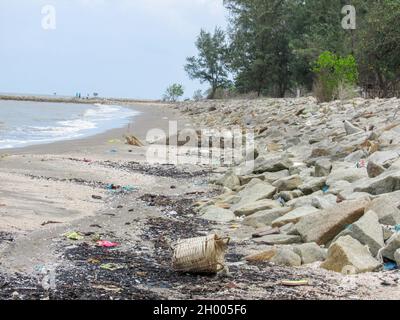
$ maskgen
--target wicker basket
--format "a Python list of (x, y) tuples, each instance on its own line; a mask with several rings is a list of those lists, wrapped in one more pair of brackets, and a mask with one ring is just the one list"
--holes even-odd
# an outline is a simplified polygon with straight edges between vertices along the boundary
[(214, 234), (205, 237), (201, 237), (183, 240), (178, 241), (175, 247), (172, 264), (175, 270), (180, 272), (201, 273), (217, 273), (225, 269), (225, 251), (229, 242), (230, 238), (221, 238)]

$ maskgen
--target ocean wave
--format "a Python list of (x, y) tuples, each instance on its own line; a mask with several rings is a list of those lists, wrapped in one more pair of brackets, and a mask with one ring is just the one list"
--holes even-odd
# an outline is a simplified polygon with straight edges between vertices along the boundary
[[(74, 118), (57, 121), (50, 121), (50, 123), (43, 123), (43, 126), (32, 125), (24, 125), (11, 128), (0, 138), (0, 149), (10, 148), (36, 144), (46, 143), (64, 140), (69, 140), (99, 133), (115, 128), (121, 127), (130, 122), (127, 120), (139, 113), (131, 109), (119, 106), (98, 104), (84, 111), (81, 115), (75, 114)], [(49, 121), (48, 116), (46, 121)]]

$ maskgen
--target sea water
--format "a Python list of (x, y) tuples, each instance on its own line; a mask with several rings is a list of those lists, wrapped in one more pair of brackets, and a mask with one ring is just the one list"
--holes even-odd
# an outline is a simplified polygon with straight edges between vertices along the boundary
[(50, 143), (52, 142), (82, 138), (101, 133), (116, 128), (120, 128), (130, 123), (132, 118), (140, 113), (132, 109), (116, 105), (56, 103), (40, 102), (10, 101), (0, 101), (0, 149), (25, 147), (31, 145)]

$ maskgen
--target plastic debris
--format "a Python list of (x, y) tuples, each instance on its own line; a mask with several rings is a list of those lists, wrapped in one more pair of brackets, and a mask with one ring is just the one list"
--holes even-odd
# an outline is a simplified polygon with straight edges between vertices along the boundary
[(100, 240), (101, 241), (97, 241), (97, 245), (101, 247), (103, 247), (110, 248), (119, 246), (119, 244), (117, 243), (112, 242), (108, 241)]
[(398, 269), (397, 264), (394, 262), (391, 261), (384, 264), (384, 271), (392, 271)]
[(106, 263), (108, 264), (104, 264), (100, 266), (101, 269), (111, 271), (115, 271), (120, 270), (126, 268), (122, 265), (113, 263)]
[(358, 161), (356, 165), (357, 168), (366, 168), (367, 165), (365, 160), (361, 159), (363, 160)]
[(293, 281), (289, 280), (285, 280), (281, 282), (282, 285), (287, 286), (293, 286), (291, 287), (300, 286), (308, 286), (309, 284), (309, 280), (295, 280)]
[(329, 186), (325, 185), (324, 185), (322, 189), (323, 192), (326, 193), (329, 191)]
[(394, 229), (395, 229), (395, 232), (400, 233), (400, 224), (398, 225), (396, 225)]
[(74, 232), (69, 232), (65, 234), (66, 238), (70, 240), (79, 241), (77, 240), (82, 240), (84, 237), (78, 232), (72, 231)]

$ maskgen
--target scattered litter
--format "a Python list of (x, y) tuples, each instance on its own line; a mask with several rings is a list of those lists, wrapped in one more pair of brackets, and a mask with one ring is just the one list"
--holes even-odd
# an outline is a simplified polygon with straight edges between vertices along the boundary
[(84, 238), (79, 232), (77, 232), (73, 231), (73, 232), (66, 233), (65, 235), (67, 239), (76, 241), (81, 240)]
[(397, 270), (398, 268), (396, 263), (391, 261), (384, 264), (384, 271), (390, 271)]
[(214, 234), (204, 237), (200, 237), (177, 241), (179, 242), (175, 246), (172, 264), (174, 269), (180, 272), (203, 273), (217, 273), (225, 269), (225, 251), (230, 240), (229, 238), (221, 238)]
[(142, 142), (136, 137), (133, 135), (129, 135), (131, 136), (124, 136), (124, 137), (126, 140), (126, 144), (139, 147), (143, 147), (144, 146)]
[(395, 228), (395, 232), (400, 233), (400, 224), (398, 225), (396, 225)]
[(97, 195), (92, 195), (92, 198), (96, 200), (102, 200), (102, 197)]
[(118, 151), (116, 149), (112, 149), (108, 152), (111, 153), (117, 153)]
[(109, 264), (104, 264), (100, 266), (100, 268), (106, 270), (111, 271), (115, 271), (120, 270), (126, 268), (123, 265), (119, 264), (111, 263), (107, 263)]
[(367, 164), (366, 166), (366, 161), (362, 159), (363, 160), (358, 161), (356, 165), (357, 168), (366, 168)]
[(287, 280), (285, 280), (280, 283), (285, 286), (290, 286), (294, 287), (299, 286), (308, 286), (309, 284), (309, 280), (297, 280), (293, 281)]
[(106, 187), (106, 189), (111, 191), (118, 192), (132, 192), (138, 190), (138, 187), (129, 185), (125, 186), (123, 186), (112, 184), (108, 184)]
[(324, 185), (322, 189), (323, 192), (326, 193), (329, 191), (329, 186), (325, 185)]
[(110, 248), (119, 246), (119, 244), (117, 243), (112, 242), (108, 241), (100, 240), (102, 241), (98, 241), (97, 244), (98, 246), (103, 247)]

